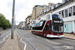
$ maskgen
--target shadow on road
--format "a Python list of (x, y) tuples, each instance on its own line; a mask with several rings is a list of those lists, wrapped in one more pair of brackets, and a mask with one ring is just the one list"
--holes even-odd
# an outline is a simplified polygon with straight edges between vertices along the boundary
[[(40, 36), (39, 37), (51, 40), (56, 40), (61, 39), (63, 38), (54, 38), (46, 37), (39, 35), (36, 34), (36, 36)], [(33, 35), (34, 35), (34, 34), (33, 33)]]

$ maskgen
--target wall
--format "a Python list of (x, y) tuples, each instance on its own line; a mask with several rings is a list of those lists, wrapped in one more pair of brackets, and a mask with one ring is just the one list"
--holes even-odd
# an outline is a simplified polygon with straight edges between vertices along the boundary
[(69, 32), (69, 33), (73, 31), (73, 25), (72, 21), (68, 22), (65, 22), (64, 25), (64, 32)]

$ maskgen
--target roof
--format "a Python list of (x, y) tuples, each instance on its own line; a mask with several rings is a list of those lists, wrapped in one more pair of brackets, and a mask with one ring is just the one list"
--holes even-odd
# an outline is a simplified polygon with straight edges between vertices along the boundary
[(61, 3), (60, 6), (54, 8), (53, 10), (55, 10), (61, 7), (66, 5), (67, 3), (71, 4), (70, 3), (74, 1), (75, 0), (70, 0), (68, 1), (64, 2), (66, 3)]
[[(58, 3), (56, 4), (56, 5), (51, 5), (55, 8), (51, 9), (53, 7), (49, 7), (50, 9), (48, 12), (52, 11), (53, 9), (53, 11), (57, 9), (63, 7), (61, 6), (66, 6), (69, 2), (69, 4), (73, 2), (75, 2), (75, 0), (70, 0), (68, 1), (64, 2), (66, 3)], [(43, 14), (38, 15), (41, 16)], [(58, 4), (58, 6), (56, 7), (57, 4)], [(47, 10), (47, 9), (46, 8), (46, 10)], [(43, 11), (44, 11), (44, 10), (43, 9)], [(40, 13), (41, 13), (41, 12), (40, 11)], [(47, 13), (47, 12), (46, 11), (46, 13)]]
[(36, 5), (32, 8), (34, 9), (36, 7), (43, 7), (43, 5)]

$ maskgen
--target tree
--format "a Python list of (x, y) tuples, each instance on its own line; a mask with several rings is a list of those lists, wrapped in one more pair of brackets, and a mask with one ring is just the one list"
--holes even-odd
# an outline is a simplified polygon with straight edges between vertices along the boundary
[(5, 19), (4, 15), (2, 14), (0, 14), (0, 27), (2, 27), (2, 24)]
[(11, 27), (11, 25), (9, 21), (10, 20), (5, 19), (5, 18), (3, 14), (0, 14), (0, 27), (4, 27), (2, 28), (5, 29)]

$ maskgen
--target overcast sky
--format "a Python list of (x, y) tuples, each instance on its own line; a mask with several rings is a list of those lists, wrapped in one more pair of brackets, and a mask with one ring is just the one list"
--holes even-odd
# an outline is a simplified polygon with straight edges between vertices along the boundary
[[(16, 24), (19, 24), (19, 22), (24, 21), (25, 21), (25, 18), (32, 13), (32, 10), (35, 5), (48, 5), (49, 2), (54, 3), (61, 3), (63, 1), (61, 0), (15, 0), (15, 16)], [(2, 13), (6, 18), (6, 19), (10, 20), (11, 23), (12, 11), (12, 4), (13, 0), (0, 0), (0, 13)]]

